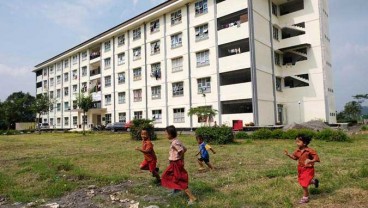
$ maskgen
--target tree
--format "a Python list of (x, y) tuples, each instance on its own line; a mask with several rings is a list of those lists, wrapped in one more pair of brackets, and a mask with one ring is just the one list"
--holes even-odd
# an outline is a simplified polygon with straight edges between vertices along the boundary
[(81, 109), (83, 110), (83, 128), (83, 135), (85, 135), (85, 125), (84, 118), (86, 118), (86, 112), (88, 112), (93, 106), (93, 100), (91, 95), (86, 96), (82, 93), (83, 94), (79, 94), (77, 98), (77, 106)]
[[(41, 119), (41, 115), (48, 112), (50, 108), (53, 103), (49, 98), (48, 96), (43, 94), (38, 94), (36, 98), (32, 105), (32, 110), (33, 108), (34, 113), (38, 114), (38, 123)], [(41, 133), (40, 128), (38, 125), (39, 133)]]
[(358, 120), (360, 118), (361, 110), (362, 108), (360, 103), (356, 101), (351, 101), (347, 103), (346, 103), (344, 107), (344, 115), (351, 120)]
[(352, 97), (357, 100), (358, 100), (359, 103), (362, 103), (366, 100), (368, 100), (368, 94), (358, 94)]
[(209, 118), (211, 118), (217, 115), (217, 110), (213, 109), (210, 107), (205, 106), (201, 106), (201, 107), (190, 108), (188, 112), (188, 116), (192, 116), (195, 115), (197, 116), (199, 121), (204, 121), (206, 124), (209, 120)]
[(24, 93), (20, 91), (21, 92), (16, 92), (11, 94), (2, 104), (2, 108), (1, 106), (3, 112), (2, 116), (3, 118), (3, 122), (7, 129), (14, 129), (15, 127), (15, 123), (18, 122), (34, 122), (35, 116), (35, 115), (31, 107), (33, 102), (35, 101), (35, 97), (32, 96), (28, 93)]

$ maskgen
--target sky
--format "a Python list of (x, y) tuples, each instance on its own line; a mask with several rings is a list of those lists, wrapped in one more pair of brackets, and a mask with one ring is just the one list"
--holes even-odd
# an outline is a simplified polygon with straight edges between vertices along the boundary
[[(19, 91), (28, 92), (35, 96), (35, 75), (32, 71), (34, 66), (66, 50), (111, 28), (163, 2), (163, 0), (42, 0), (0, 0), (0, 100), (4, 101), (11, 93)], [(352, 1), (340, 0), (329, 0), (330, 6), (329, 17), (334, 87), (337, 110), (342, 110), (345, 103), (351, 101), (354, 94), (368, 93), (368, 68), (368, 39), (366, 33), (368, 29), (368, 14), (364, 9), (368, 8), (368, 0), (356, 0)]]

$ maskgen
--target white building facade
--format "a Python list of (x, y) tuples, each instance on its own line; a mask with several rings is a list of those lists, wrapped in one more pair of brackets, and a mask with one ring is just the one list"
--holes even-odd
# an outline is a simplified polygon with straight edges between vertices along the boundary
[(169, 0), (127, 21), (35, 66), (37, 95), (43, 93), (55, 100), (55, 104), (48, 114), (42, 115), (42, 122), (47, 122), (55, 128), (78, 128), (83, 121), (82, 111), (76, 107), (76, 97), (79, 93), (92, 94), (95, 107), (88, 112), (84, 122), (93, 125), (102, 125), (115, 122), (127, 122), (136, 118), (154, 119), (156, 128), (161, 128), (171, 125), (181, 128), (190, 128), (202, 126), (201, 119), (187, 115), (189, 108), (204, 106), (217, 110), (218, 114), (210, 121), (231, 126), (234, 120), (261, 126), (283, 124), (319, 119), (329, 123), (336, 122), (328, 28), (328, 0), (196, 0)]

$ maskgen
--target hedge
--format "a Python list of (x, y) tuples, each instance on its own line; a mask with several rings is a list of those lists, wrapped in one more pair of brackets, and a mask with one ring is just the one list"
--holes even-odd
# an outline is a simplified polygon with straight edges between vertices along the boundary
[(234, 135), (231, 127), (223, 126), (220, 126), (216, 127), (201, 127), (195, 130), (196, 135), (201, 135), (203, 136), (205, 141), (209, 143), (216, 144), (223, 144), (232, 143), (234, 140)]
[(135, 119), (132, 121), (132, 125), (130, 129), (130, 134), (132, 139), (135, 140), (142, 140), (141, 135), (140, 137), (141, 131), (144, 127), (145, 128), (147, 129), (151, 140), (156, 140), (157, 138), (157, 136), (154, 131), (154, 125), (151, 123), (154, 121), (147, 119)]

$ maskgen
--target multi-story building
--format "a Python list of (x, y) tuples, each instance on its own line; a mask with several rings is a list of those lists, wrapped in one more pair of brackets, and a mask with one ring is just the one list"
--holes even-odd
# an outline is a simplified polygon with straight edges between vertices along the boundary
[(282, 124), (318, 119), (331, 123), (336, 122), (328, 28), (328, 9), (327, 0), (169, 0), (74, 47), (35, 66), (37, 94), (44, 93), (57, 101), (48, 114), (42, 116), (43, 122), (48, 122), (57, 128), (74, 128), (83, 122), (82, 112), (76, 107), (76, 95), (80, 93), (92, 93), (95, 107), (89, 111), (84, 121), (89, 124), (103, 124), (120, 121), (126, 122), (135, 118), (143, 118), (154, 119), (156, 128), (173, 124), (178, 127), (187, 128), (200, 126), (202, 119), (187, 115), (188, 110), (193, 107), (206, 106), (218, 110), (218, 115), (213, 118), (212, 123), (232, 125), (233, 120), (241, 120), (245, 123), (253, 123), (260, 126)]

